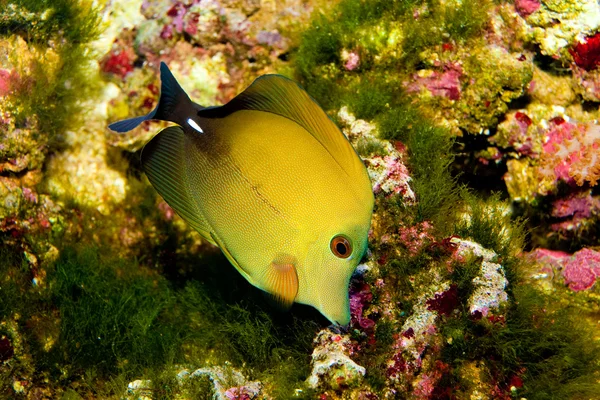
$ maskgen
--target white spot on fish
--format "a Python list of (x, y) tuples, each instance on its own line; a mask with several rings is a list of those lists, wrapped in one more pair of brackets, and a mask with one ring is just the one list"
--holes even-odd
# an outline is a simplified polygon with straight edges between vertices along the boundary
[(189, 118), (188, 117), (187, 123), (194, 129), (200, 133), (204, 133), (202, 129), (193, 119)]

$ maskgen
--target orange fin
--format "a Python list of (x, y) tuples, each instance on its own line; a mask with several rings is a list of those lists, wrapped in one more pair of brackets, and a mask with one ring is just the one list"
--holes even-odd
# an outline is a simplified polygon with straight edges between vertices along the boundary
[(297, 295), (299, 286), (297, 273), (294, 265), (290, 263), (278, 263), (272, 262), (266, 276), (266, 285), (265, 290), (272, 295), (279, 306), (284, 309), (289, 309), (292, 305)]

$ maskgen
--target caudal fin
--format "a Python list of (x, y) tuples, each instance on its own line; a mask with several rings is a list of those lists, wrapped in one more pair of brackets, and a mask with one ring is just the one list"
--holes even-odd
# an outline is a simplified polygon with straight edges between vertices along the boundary
[(161, 62), (160, 66), (161, 88), (161, 93), (159, 102), (155, 109), (146, 115), (132, 118), (116, 122), (109, 125), (110, 129), (117, 132), (126, 132), (135, 128), (144, 121), (155, 119), (174, 122), (178, 124), (183, 125), (188, 118), (187, 113), (196, 108), (179, 84), (165, 63)]

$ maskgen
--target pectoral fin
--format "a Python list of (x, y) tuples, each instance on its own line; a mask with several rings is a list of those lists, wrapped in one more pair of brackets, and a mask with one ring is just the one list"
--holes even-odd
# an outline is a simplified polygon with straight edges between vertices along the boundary
[(271, 294), (279, 307), (283, 309), (289, 309), (292, 305), (297, 295), (299, 286), (297, 273), (294, 265), (290, 263), (278, 263), (272, 262), (270, 265), (266, 275), (264, 290)]

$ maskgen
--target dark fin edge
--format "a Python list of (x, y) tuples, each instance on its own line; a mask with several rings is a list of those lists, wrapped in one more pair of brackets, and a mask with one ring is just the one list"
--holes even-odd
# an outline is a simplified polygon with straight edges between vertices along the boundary
[(123, 120), (113, 123), (108, 126), (111, 130), (121, 133), (127, 132), (135, 128), (145, 121), (154, 119), (174, 122), (183, 125), (185, 118), (178, 118), (177, 112), (181, 104), (187, 105), (191, 103), (193, 104), (185, 92), (181, 87), (165, 63), (161, 62), (160, 67), (161, 93), (158, 104), (151, 112), (146, 115)]

